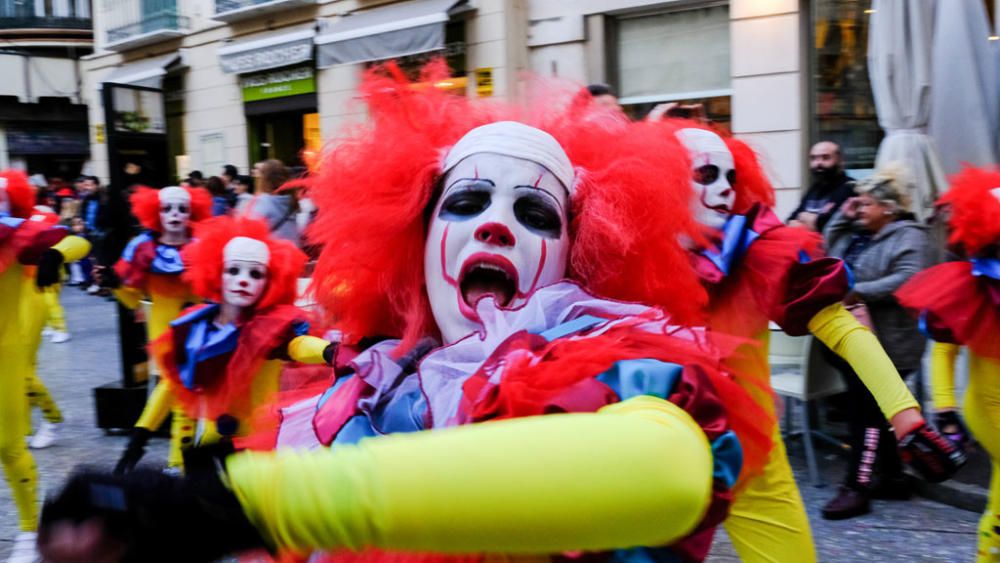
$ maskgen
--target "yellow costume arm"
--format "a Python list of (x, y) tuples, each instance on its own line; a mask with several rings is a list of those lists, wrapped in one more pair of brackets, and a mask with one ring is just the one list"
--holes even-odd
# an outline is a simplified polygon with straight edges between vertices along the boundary
[(52, 249), (58, 251), (63, 257), (65, 263), (78, 261), (86, 257), (90, 252), (92, 246), (90, 242), (83, 238), (75, 235), (71, 235), (65, 237), (53, 246)]
[(130, 309), (136, 309), (144, 296), (142, 292), (135, 288), (129, 287), (123, 285), (123, 286), (112, 290), (112, 293), (121, 304)]
[(592, 550), (669, 544), (689, 533), (704, 515), (711, 495), (713, 461), (708, 441), (694, 421), (675, 404), (643, 395), (589, 414), (562, 414), (492, 422), (435, 431), (393, 435), (364, 440), (358, 445), (318, 451), (238, 454), (227, 459), (229, 481), (250, 520), (272, 544), (295, 550), (374, 547), (393, 550), (469, 553), (545, 554), (571, 550)]
[(326, 363), (322, 353), (331, 343), (321, 338), (306, 335), (296, 337), (288, 344), (287, 351), (288, 356), (293, 360), (298, 362), (310, 364), (321, 364)]
[(959, 350), (959, 345), (953, 344), (934, 342), (931, 348), (931, 378), (933, 405), (936, 410), (956, 409), (958, 405), (955, 392), (955, 363)]
[(141, 415), (135, 426), (143, 428), (154, 432), (158, 430), (165, 420), (173, 405), (174, 398), (168, 382), (162, 378), (157, 384), (149, 397)]
[(810, 320), (808, 327), (811, 333), (850, 365), (875, 399), (887, 420), (891, 420), (895, 415), (907, 409), (920, 407), (909, 391), (898, 372), (873, 333), (858, 322), (852, 314), (844, 308), (842, 304), (836, 303), (821, 310)]

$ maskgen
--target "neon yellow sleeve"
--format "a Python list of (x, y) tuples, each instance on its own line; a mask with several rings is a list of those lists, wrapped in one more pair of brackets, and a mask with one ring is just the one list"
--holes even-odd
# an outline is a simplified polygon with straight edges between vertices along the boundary
[(160, 379), (149, 397), (141, 415), (135, 425), (136, 427), (140, 427), (154, 432), (160, 428), (170, 411), (174, 402), (174, 398), (169, 384), (166, 380)]
[(62, 255), (65, 262), (74, 262), (83, 259), (90, 253), (92, 246), (90, 242), (83, 238), (75, 235), (71, 235), (65, 237), (53, 246), (52, 249), (56, 250)]
[(288, 357), (298, 362), (310, 364), (320, 364), (325, 363), (323, 355), (324, 350), (330, 345), (330, 342), (314, 336), (304, 335), (292, 339), (287, 348)]
[(936, 410), (949, 409), (956, 409), (958, 405), (955, 390), (955, 363), (960, 347), (956, 344), (933, 342), (931, 349), (931, 380), (933, 405)]
[(365, 440), (357, 445), (309, 452), (247, 453), (231, 456), (227, 462), (229, 481), (251, 521), (272, 544), (295, 550), (378, 547), (383, 549), (448, 553), (548, 554), (571, 550), (593, 550), (670, 544), (683, 537), (702, 519), (711, 495), (712, 456), (707, 438), (689, 416), (674, 404), (644, 395), (588, 414), (562, 414), (485, 423), (442, 430), (386, 436)]
[(128, 308), (133, 310), (137, 308), (144, 294), (137, 289), (123, 285), (118, 288), (112, 290), (112, 293), (121, 304)]
[(892, 362), (873, 333), (865, 327), (839, 302), (825, 308), (819, 312), (810, 320), (808, 327), (811, 333), (850, 365), (875, 399), (887, 420), (891, 420), (897, 413), (910, 408), (919, 408), (919, 405), (906, 386)]

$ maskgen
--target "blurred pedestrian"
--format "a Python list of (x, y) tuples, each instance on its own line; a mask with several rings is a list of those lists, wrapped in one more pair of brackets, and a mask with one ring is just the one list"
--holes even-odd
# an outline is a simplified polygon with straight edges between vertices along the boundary
[(599, 83), (587, 85), (588, 91), (596, 103), (603, 106), (621, 111), (622, 109), (617, 96), (613, 88), (607, 84)]
[(254, 180), (249, 176), (241, 175), (236, 177), (233, 183), (233, 189), (235, 196), (235, 200), (234, 209), (236, 214), (242, 214), (253, 199), (254, 187)]
[(830, 219), (846, 200), (854, 195), (855, 181), (844, 172), (841, 148), (836, 143), (829, 141), (822, 141), (817, 143), (810, 149), (809, 160), (812, 182), (808, 190), (797, 208), (789, 215), (787, 222), (792, 226), (800, 226), (815, 231), (822, 231)]
[(212, 209), (212, 216), (228, 215), (231, 209), (229, 194), (223, 179), (217, 176), (212, 176), (206, 181), (205, 186), (211, 194), (213, 202)]
[[(908, 314), (894, 297), (894, 293), (911, 277), (929, 265), (929, 237), (926, 229), (909, 210), (911, 185), (901, 169), (891, 168), (876, 173), (856, 186), (857, 195), (844, 202), (841, 212), (826, 226), (825, 234), (829, 243), (830, 255), (844, 259), (854, 273), (856, 283), (844, 302), (858, 319), (871, 328), (904, 380), (920, 369), (925, 343), (915, 319)], [(830, 352), (826, 359), (844, 375), (852, 408), (849, 420), (852, 450), (848, 474), (836, 496), (823, 507), (822, 514), (825, 519), (845, 519), (870, 512), (870, 498), (909, 499), (910, 492), (897, 451), (896, 438), (877, 405), (850, 366)]]
[(300, 234), (296, 219), (298, 211), (297, 195), (294, 190), (278, 191), (289, 179), (289, 169), (278, 159), (269, 159), (255, 164), (253, 168), (255, 195), (244, 211), (245, 215), (263, 219), (267, 222), (272, 233), (276, 237), (300, 244)]

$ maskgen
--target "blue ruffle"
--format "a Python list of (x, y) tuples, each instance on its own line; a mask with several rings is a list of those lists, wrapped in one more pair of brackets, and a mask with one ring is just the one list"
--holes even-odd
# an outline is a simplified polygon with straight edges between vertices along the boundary
[(210, 359), (233, 352), (238, 344), (239, 330), (235, 324), (230, 323), (221, 327), (214, 325), (213, 321), (219, 309), (219, 305), (212, 304), (196, 310), (173, 321), (170, 325), (175, 328), (185, 324), (188, 331), (184, 344), (185, 355), (183, 363), (178, 366), (180, 379), (186, 388), (193, 390), (196, 386), (196, 376), (198, 364)]
[(723, 240), (719, 251), (707, 250), (702, 251), (702, 255), (708, 259), (725, 275), (729, 274), (733, 266), (759, 236), (759, 234), (753, 231), (748, 225), (747, 217), (743, 215), (731, 215), (727, 220), (722, 230)]

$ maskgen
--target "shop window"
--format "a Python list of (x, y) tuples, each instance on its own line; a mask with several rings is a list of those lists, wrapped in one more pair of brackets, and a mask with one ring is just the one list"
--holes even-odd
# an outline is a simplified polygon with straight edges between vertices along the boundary
[(656, 104), (670, 102), (703, 104), (709, 117), (724, 127), (728, 125), (731, 115), (729, 8), (727, 3), (709, 2), (668, 11), (608, 17), (609, 72), (623, 108), (635, 118), (644, 117)]
[(884, 135), (878, 121), (869, 78), (867, 55), (870, 0), (813, 0), (813, 8), (811, 61), (813, 72), (812, 88), (813, 94), (813, 117), (812, 142), (828, 140), (840, 144), (845, 161), (845, 167), (850, 170), (867, 170), (873, 168), (878, 146)]

